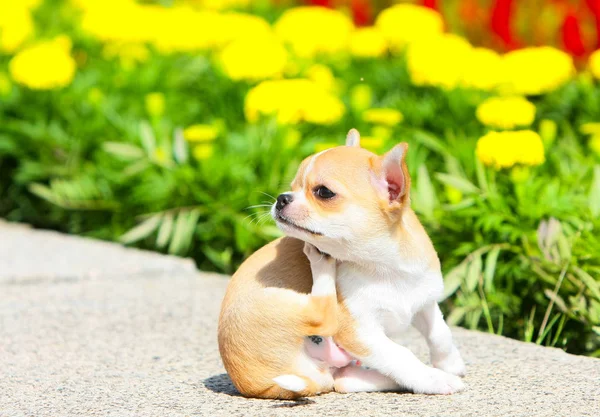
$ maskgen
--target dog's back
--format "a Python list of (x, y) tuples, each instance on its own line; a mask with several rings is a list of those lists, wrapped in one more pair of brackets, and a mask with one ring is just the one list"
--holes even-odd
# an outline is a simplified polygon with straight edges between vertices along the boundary
[(245, 396), (264, 398), (294, 398), (322, 391), (322, 387), (316, 386), (313, 381), (306, 380), (306, 390), (295, 392), (285, 389), (274, 383), (274, 378), (283, 375), (296, 375), (295, 365), (302, 350), (305, 335), (300, 330), (299, 322), (302, 312), (298, 310), (297, 296), (310, 293), (312, 284), (310, 264), (303, 252), (304, 241), (286, 237), (277, 240), (263, 247), (246, 260), (233, 276), (227, 290), (222, 306), (219, 321), (218, 337), (220, 353), (225, 367), (237, 389)]

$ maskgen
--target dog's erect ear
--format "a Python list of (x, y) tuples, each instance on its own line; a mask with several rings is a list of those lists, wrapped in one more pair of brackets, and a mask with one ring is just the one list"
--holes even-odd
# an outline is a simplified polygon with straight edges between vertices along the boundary
[(360, 145), (360, 135), (358, 131), (359, 130), (352, 128), (348, 133), (346, 139), (346, 146), (359, 147)]
[(398, 208), (404, 205), (408, 198), (410, 185), (410, 178), (405, 160), (408, 147), (408, 143), (400, 143), (393, 148), (381, 157), (381, 172), (380, 177), (377, 182), (377, 187), (383, 192), (387, 191), (389, 204), (393, 208)]

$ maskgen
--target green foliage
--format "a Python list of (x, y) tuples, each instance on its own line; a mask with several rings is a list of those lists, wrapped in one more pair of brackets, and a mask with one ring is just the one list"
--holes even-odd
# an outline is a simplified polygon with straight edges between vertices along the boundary
[[(150, 60), (133, 68), (123, 68), (117, 60), (102, 60), (101, 46), (88, 38), (74, 38), (74, 55), (82, 57), (75, 83), (62, 91), (34, 92), (16, 86), (0, 100), (0, 216), (38, 226), (105, 239), (196, 259), (199, 268), (230, 273), (251, 253), (280, 234), (267, 214), (277, 194), (287, 189), (301, 160), (313, 152), (316, 143), (342, 143), (348, 128), (355, 127), (368, 136), (372, 128), (350, 106), (344, 120), (333, 126), (282, 127), (269, 120), (249, 126), (243, 117), (244, 96), (251, 86), (226, 79), (204, 56), (182, 55), (164, 56), (153, 51)], [(382, 151), (401, 141), (409, 142), (408, 163), (413, 180), (412, 203), (436, 245), (446, 275), (446, 299), (443, 305), (449, 322), (580, 353), (600, 355), (600, 159), (588, 149), (578, 127), (583, 123), (600, 120), (600, 87), (580, 79), (551, 94), (533, 99), (538, 110), (534, 130), (544, 118), (557, 122), (558, 136), (547, 144), (546, 163), (529, 171), (528, 177), (515, 182), (508, 171), (496, 171), (483, 167), (474, 155), (475, 143), (485, 131), (474, 116), (476, 106), (486, 94), (472, 91), (446, 91), (411, 86), (402, 58), (384, 60), (329, 63), (341, 83), (342, 99), (349, 106), (351, 88), (366, 81), (373, 90), (375, 107), (393, 107), (403, 112), (404, 122), (394, 128)], [(194, 157), (194, 143), (184, 140), (181, 129), (199, 123), (219, 126), (219, 136), (213, 143), (213, 157)], [(145, 110), (144, 97), (153, 91), (165, 94), (165, 114), (152, 116)], [(48, 35), (72, 30), (70, 20), (62, 17), (48, 24)], [(6, 71), (8, 58), (0, 56), (0, 72)], [(299, 133), (299, 142), (290, 139)]]

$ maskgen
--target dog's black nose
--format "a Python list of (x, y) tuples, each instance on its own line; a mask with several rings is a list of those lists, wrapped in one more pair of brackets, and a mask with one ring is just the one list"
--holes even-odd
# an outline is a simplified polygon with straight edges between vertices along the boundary
[(280, 212), (285, 206), (289, 204), (293, 201), (293, 197), (292, 195), (288, 193), (284, 193), (284, 194), (279, 195), (277, 199), (276, 208)]

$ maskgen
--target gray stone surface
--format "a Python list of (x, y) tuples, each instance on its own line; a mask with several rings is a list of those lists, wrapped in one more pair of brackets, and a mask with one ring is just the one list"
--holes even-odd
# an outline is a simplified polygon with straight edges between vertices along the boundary
[[(236, 394), (220, 362), (216, 342), (217, 313), (228, 280), (224, 277), (197, 273), (188, 261), (124, 248), (111, 244), (12, 226), (0, 223), (0, 416), (286, 416), (368, 416), (372, 415), (469, 416), (585, 416), (600, 416), (600, 360), (569, 355), (559, 350), (544, 348), (478, 332), (455, 329), (455, 337), (468, 365), (467, 391), (450, 396), (431, 396), (397, 393), (329, 394), (297, 402), (244, 399)], [(426, 360), (426, 346), (420, 338), (410, 333), (404, 342), (419, 356)]]

